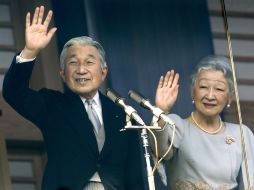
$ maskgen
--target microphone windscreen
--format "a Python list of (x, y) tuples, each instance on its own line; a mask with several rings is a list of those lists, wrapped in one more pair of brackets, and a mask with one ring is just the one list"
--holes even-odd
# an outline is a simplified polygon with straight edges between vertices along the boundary
[(138, 94), (140, 93), (133, 91), (135, 90), (131, 90), (128, 92), (128, 96), (135, 101), (140, 104), (142, 104), (142, 100), (144, 99), (141, 94)]
[(106, 96), (110, 98), (112, 101), (116, 103), (120, 98), (120, 95), (116, 92), (113, 90), (109, 88), (106, 90)]

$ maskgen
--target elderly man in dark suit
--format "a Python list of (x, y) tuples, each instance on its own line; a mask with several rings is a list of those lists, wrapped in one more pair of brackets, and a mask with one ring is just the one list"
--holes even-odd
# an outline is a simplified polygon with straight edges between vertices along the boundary
[(105, 53), (101, 45), (92, 39), (84, 36), (71, 39), (65, 44), (60, 57), (61, 66), (60, 75), (67, 88), (64, 93), (44, 88), (38, 91), (35, 91), (29, 88), (29, 81), (35, 61), (36, 57), (40, 51), (47, 46), (56, 31), (56, 28), (47, 29), (52, 16), (52, 11), (49, 11), (45, 19), (43, 19), (44, 11), (44, 6), (36, 7), (32, 20), (29, 12), (26, 17), (26, 43), (22, 52), (13, 58), (13, 62), (4, 80), (3, 91), (3, 95), (5, 99), (16, 111), (39, 127), (43, 135), (48, 157), (48, 161), (45, 170), (42, 187), (43, 190), (56, 190), (61, 188), (75, 190), (138, 190), (143, 189), (141, 160), (139, 152), (139, 143), (136, 131), (132, 131), (120, 132), (119, 130), (125, 126), (125, 113), (105, 96), (101, 94), (98, 90), (107, 75), (108, 69), (105, 60)]

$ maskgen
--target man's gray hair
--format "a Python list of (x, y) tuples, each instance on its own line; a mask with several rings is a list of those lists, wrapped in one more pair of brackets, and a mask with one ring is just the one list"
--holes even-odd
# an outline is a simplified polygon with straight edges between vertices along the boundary
[(232, 74), (232, 70), (229, 63), (229, 59), (224, 56), (215, 55), (211, 55), (202, 59), (197, 65), (194, 71), (191, 76), (191, 90), (193, 91), (196, 81), (196, 80), (198, 76), (202, 70), (209, 70), (222, 71), (222, 74), (223, 72), (225, 78), (227, 81), (229, 89), (229, 93), (232, 93), (234, 90), (233, 79)]
[(101, 68), (103, 68), (107, 67), (107, 64), (105, 58), (105, 52), (102, 46), (98, 42), (87, 36), (80, 36), (82, 37), (77, 37), (73, 38), (66, 42), (60, 55), (60, 66), (62, 70), (64, 69), (65, 65), (64, 61), (65, 61), (66, 56), (68, 48), (76, 44), (83, 45), (90, 45), (96, 48), (98, 51), (100, 55), (100, 62)]

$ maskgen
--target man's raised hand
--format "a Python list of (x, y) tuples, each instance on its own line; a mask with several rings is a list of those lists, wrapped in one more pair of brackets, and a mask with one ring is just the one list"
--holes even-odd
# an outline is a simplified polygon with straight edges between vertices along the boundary
[(31, 22), (30, 13), (30, 12), (27, 13), (26, 18), (25, 40), (25, 47), (23, 50), (21, 57), (26, 59), (35, 58), (41, 49), (45, 48), (58, 28), (54, 27), (49, 30), (48, 29), (49, 24), (52, 18), (53, 12), (50, 10), (47, 15), (44, 21), (43, 22), (44, 10), (44, 6), (39, 6), (41, 7), (36, 7), (32, 20)]

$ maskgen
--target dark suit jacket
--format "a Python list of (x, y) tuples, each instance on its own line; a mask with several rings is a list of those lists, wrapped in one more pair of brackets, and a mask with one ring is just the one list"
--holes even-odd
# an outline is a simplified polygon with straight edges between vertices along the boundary
[(5, 77), (3, 87), (3, 95), (5, 99), (16, 111), (39, 127), (43, 135), (45, 146), (47, 151), (48, 159), (43, 179), (42, 190), (56, 190), (63, 187), (73, 190), (80, 190), (86, 185), (93, 174), (97, 171), (101, 178), (104, 187), (108, 190), (122, 190), (143, 189), (141, 159), (137, 131), (128, 131), (120, 132), (119, 130), (123, 128), (125, 124), (125, 113), (117, 106), (101, 93), (99, 94), (102, 105), (103, 120), (105, 129), (106, 140), (100, 155), (98, 151), (96, 139), (92, 129), (92, 126), (80, 97), (68, 90), (64, 93), (57, 91), (47, 89), (43, 89), (36, 91), (29, 89), (29, 81), (35, 61), (17, 64), (14, 57), (13, 62)]

